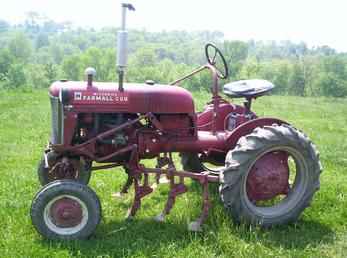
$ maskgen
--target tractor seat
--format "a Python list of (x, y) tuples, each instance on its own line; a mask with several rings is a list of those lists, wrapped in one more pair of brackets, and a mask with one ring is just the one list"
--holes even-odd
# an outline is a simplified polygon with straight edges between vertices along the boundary
[(270, 82), (266, 80), (254, 79), (250, 80), (243, 80), (229, 83), (225, 85), (224, 84), (223, 90), (224, 94), (230, 97), (235, 98), (242, 98), (240, 97), (249, 98), (255, 98), (263, 95), (272, 90), (275, 86)]

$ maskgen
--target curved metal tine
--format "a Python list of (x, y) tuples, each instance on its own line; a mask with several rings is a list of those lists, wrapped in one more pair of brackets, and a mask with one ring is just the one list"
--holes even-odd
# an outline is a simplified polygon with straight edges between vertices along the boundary
[(128, 193), (129, 188), (130, 188), (134, 181), (133, 176), (132, 178), (129, 174), (127, 177), (127, 181), (124, 184), (120, 192), (117, 192), (111, 195), (116, 198), (120, 198), (124, 196), (124, 195)]
[(208, 216), (209, 210), (211, 206), (211, 204), (209, 198), (208, 185), (207, 174), (206, 176), (202, 182), (200, 182), (203, 188), (203, 200), (202, 211), (200, 217), (195, 221), (191, 222), (188, 226), (188, 230), (190, 231), (197, 232), (201, 232), (202, 230), (202, 225), (207, 218)]
[(174, 178), (175, 177), (171, 174), (169, 175), (170, 185), (170, 192), (169, 190), (167, 201), (163, 210), (161, 213), (154, 217), (154, 221), (155, 220), (159, 222), (163, 222), (165, 220), (165, 216), (169, 214), (175, 203), (176, 199), (177, 196), (187, 192), (187, 188), (184, 184), (184, 180), (183, 177), (180, 177), (179, 183), (176, 184)]
[(136, 214), (138, 209), (141, 207), (141, 199), (147, 195), (153, 192), (153, 190), (148, 184), (148, 174), (146, 173), (144, 173), (144, 185), (142, 186), (139, 185), (139, 179), (135, 178), (134, 177), (134, 182), (135, 194), (133, 203), (131, 207), (128, 211), (126, 218), (129, 219), (133, 218)]

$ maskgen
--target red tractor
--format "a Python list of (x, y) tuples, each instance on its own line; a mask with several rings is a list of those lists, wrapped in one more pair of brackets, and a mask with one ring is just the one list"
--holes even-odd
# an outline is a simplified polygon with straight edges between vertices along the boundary
[[(83, 82), (57, 81), (49, 88), (52, 118), (52, 132), (50, 142), (40, 163), (38, 171), (40, 182), (44, 186), (35, 196), (31, 209), (32, 222), (39, 233), (49, 239), (80, 239), (89, 237), (100, 223), (101, 209), (99, 199), (92, 189), (87, 185), (92, 171), (122, 166), (129, 177), (120, 193), (127, 193), (130, 186), (134, 186), (134, 200), (127, 217), (134, 217), (141, 204), (141, 199), (153, 191), (149, 183), (149, 175), (154, 175), (158, 182), (162, 174), (168, 179), (170, 188), (166, 205), (156, 220), (163, 221), (172, 208), (177, 196), (186, 192), (185, 178), (190, 178), (202, 185), (202, 215), (188, 226), (190, 230), (199, 232), (211, 206), (208, 191), (210, 183), (218, 183), (221, 200), (234, 221), (266, 227), (295, 221), (310, 202), (319, 185), (321, 167), (317, 150), (307, 136), (286, 122), (275, 118), (259, 118), (251, 109), (252, 100), (265, 94), (274, 87), (270, 82), (262, 80), (245, 80), (224, 85), (224, 94), (230, 98), (245, 98), (244, 105), (236, 105), (222, 98), (219, 93), (219, 79), (228, 78), (228, 65), (219, 49), (210, 43), (205, 46), (207, 64), (169, 85), (161, 85), (148, 80), (144, 83), (122, 83), (126, 64), (127, 34), (125, 27), (126, 9), (134, 9), (130, 4), (123, 4), (122, 29), (118, 34), (118, 53), (117, 57), (119, 78), (119, 83), (94, 82), (95, 70), (91, 68), (86, 70), (87, 80)], [(210, 70), (213, 81), (211, 88), (212, 98), (202, 112), (195, 112), (193, 96), (189, 92), (176, 84), (204, 70)], [(180, 153), (183, 171), (177, 170), (172, 157), (173, 153)], [(154, 168), (145, 167), (140, 160), (156, 158), (157, 162)]]

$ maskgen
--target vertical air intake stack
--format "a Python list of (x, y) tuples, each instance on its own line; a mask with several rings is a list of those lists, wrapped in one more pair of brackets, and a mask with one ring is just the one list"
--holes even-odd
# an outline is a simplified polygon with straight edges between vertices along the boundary
[(132, 4), (126, 3), (122, 3), (121, 27), (122, 28), (118, 31), (117, 38), (117, 66), (119, 82), (119, 91), (123, 92), (123, 83), (124, 75), (126, 68), (127, 64), (128, 32), (126, 29), (126, 11), (128, 10), (135, 11), (135, 9)]

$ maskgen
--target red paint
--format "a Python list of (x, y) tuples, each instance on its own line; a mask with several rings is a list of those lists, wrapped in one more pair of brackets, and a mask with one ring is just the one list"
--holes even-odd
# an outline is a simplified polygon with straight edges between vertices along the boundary
[(72, 199), (65, 197), (63, 198), (58, 200), (54, 203), (52, 205), (50, 209), (50, 215), (52, 219), (52, 221), (56, 226), (64, 228), (77, 226), (82, 220), (83, 215), (82, 212), (82, 208), (80, 204), (76, 201)]
[(259, 159), (257, 161), (252, 168), (247, 178), (247, 192), (248, 198), (252, 201), (269, 200), (281, 194), (288, 194), (289, 184), (288, 182), (289, 178), (288, 153), (281, 151), (277, 151), (266, 154)]
[(237, 142), (241, 137), (251, 133), (255, 128), (259, 127), (263, 127), (267, 125), (270, 126), (274, 124), (278, 124), (279, 125), (284, 124), (288, 124), (288, 123), (282, 120), (274, 118), (256, 118), (258, 119), (251, 120), (244, 123), (240, 125), (235, 129), (228, 135), (227, 144), (228, 145), (230, 149), (232, 149), (236, 146)]
[[(122, 93), (118, 91), (118, 84), (114, 83), (93, 82), (93, 87), (88, 87), (86, 82), (54, 82), (50, 89), (50, 94), (58, 98), (60, 90), (64, 88), (68, 90), (69, 98), (69, 104), (73, 105), (76, 112), (112, 112), (140, 113), (144, 114), (149, 112), (156, 113), (171, 113), (169, 114), (185, 113), (194, 114), (194, 105), (191, 93), (183, 88), (175, 86), (154, 84), (156, 85), (138, 84), (124, 84), (124, 92)], [(109, 96), (109, 99), (105, 100), (74, 100), (76, 93), (85, 96), (95, 96), (93, 94)], [(112, 97), (114, 101), (110, 101), (111, 97)], [(123, 101), (119, 100), (123, 96)], [(119, 101), (115, 101), (117, 97)], [(126, 97), (127, 101), (124, 100)]]
[(129, 96), (128, 92), (114, 92), (110, 91), (98, 92), (91, 91), (87, 90), (89, 91), (75, 91), (73, 95), (73, 98), (70, 103), (73, 105), (89, 105), (87, 104), (96, 105), (128, 105), (129, 103)]
[[(251, 133), (255, 128), (275, 124), (283, 124), (287, 122), (272, 118), (256, 118), (255, 114), (250, 111), (250, 102), (242, 106), (231, 104), (219, 96), (218, 78), (216, 68), (211, 65), (206, 65), (173, 83), (177, 83), (205, 69), (209, 69), (212, 75), (211, 99), (202, 113), (195, 113), (193, 99), (191, 93), (181, 87), (170, 85), (124, 84), (124, 92), (118, 91), (118, 84), (114, 83), (90, 82), (88, 87), (88, 82), (55, 82), (50, 89), (50, 95), (58, 98), (61, 93), (64, 109), (64, 144), (51, 145), (50, 149), (65, 157), (80, 157), (88, 161), (93, 161), (101, 163), (113, 163), (106, 166), (100, 166), (96, 168), (109, 168), (120, 165), (124, 167), (128, 174), (129, 179), (121, 191), (125, 193), (134, 181), (135, 199), (128, 215), (134, 216), (141, 204), (141, 199), (152, 192), (152, 188), (148, 184), (148, 174), (152, 173), (158, 176), (165, 174), (170, 180), (170, 192), (164, 214), (168, 214), (178, 195), (186, 191), (183, 178), (190, 178), (198, 180), (203, 189), (201, 216), (196, 220), (199, 226), (206, 218), (211, 204), (208, 197), (208, 182), (219, 182), (219, 177), (205, 172), (200, 174), (187, 171), (176, 171), (171, 152), (183, 152), (201, 154), (205, 159), (218, 163), (223, 162), (226, 154), (229, 150), (233, 149), (241, 137)], [(258, 160), (251, 172), (247, 184), (248, 193), (252, 201), (264, 200), (285, 192), (288, 187), (288, 169), (283, 156), (276, 154), (268, 154)], [(72, 209), (70, 203), (64, 202), (57, 206), (53, 212), (57, 221), (63, 225), (73, 225), (80, 217), (79, 209)], [(146, 168), (140, 161), (147, 158), (158, 158), (157, 168)], [(236, 118), (230, 122), (234, 127), (227, 126), (230, 117)], [(174, 177), (179, 178), (179, 183), (175, 183)]]
[[(216, 131), (223, 131), (225, 130), (226, 116), (231, 113), (235, 113), (237, 114), (244, 115), (245, 111), (245, 108), (241, 106), (230, 103), (225, 100), (221, 99), (221, 101), (217, 107), (216, 118), (215, 123), (216, 123), (215, 127)], [(203, 111), (203, 112), (197, 114), (197, 125), (199, 126), (199, 130), (206, 131), (211, 131), (212, 129), (212, 124), (210, 123), (213, 119), (214, 111), (214, 106), (212, 103), (208, 103), (205, 107)], [(245, 120), (241, 122), (246, 122), (246, 117), (245, 119)], [(242, 123), (238, 124), (239, 125)]]

